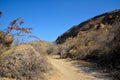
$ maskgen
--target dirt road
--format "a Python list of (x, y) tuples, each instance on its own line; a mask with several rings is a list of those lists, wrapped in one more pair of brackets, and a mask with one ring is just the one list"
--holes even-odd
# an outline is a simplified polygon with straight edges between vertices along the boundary
[(61, 59), (56, 59), (48, 58), (48, 59), (52, 65), (56, 70), (55, 74), (50, 76), (48, 80), (101, 80), (97, 78), (89, 74), (88, 74), (81, 70), (80, 72), (80, 69), (78, 73), (78, 69), (70, 64), (72, 63), (70, 62), (66, 62), (65, 60)]

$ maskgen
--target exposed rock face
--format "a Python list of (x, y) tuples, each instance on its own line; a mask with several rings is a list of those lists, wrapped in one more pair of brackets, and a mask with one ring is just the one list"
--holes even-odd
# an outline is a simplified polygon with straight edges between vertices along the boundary
[(4, 46), (10, 46), (12, 44), (13, 40), (13, 35), (5, 33), (6, 32), (0, 31), (0, 44)]
[(62, 49), (61, 50), (61, 54), (62, 58), (71, 57), (71, 58), (80, 59), (91, 59), (95, 61), (100, 64), (108, 66), (108, 64), (111, 65), (119, 65), (120, 61), (120, 10), (116, 10), (114, 11), (108, 12), (98, 16), (92, 18), (86, 21), (81, 23), (81, 24), (74, 26), (66, 32), (60, 36), (58, 38), (56, 41), (57, 44), (61, 44)]
[(116, 10), (114, 11), (108, 12), (97, 16), (90, 19), (86, 21), (81, 23), (81, 24), (74, 26), (66, 32), (57, 38), (56, 43), (60, 44), (65, 42), (67, 38), (68, 39), (70, 37), (75, 37), (79, 34), (78, 33), (90, 30), (94, 30), (93, 31), (103, 28), (107, 25), (113, 25), (115, 23), (120, 21), (120, 10)]
[(16, 47), (14, 47), (6, 52), (2, 53), (0, 56), (0, 77), (3, 78), (1, 77), (6, 78), (11, 78), (19, 80), (43, 80), (44, 78), (44, 73), (47, 72), (48, 72), (48, 64), (47, 64), (45, 56), (41, 55), (42, 53), (37, 52), (36, 49), (34, 49), (31, 45), (27, 44), (25, 45), (20, 45)]

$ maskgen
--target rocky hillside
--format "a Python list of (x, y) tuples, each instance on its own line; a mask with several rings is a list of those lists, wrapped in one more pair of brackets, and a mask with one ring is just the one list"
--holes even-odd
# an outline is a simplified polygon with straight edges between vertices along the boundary
[(58, 37), (56, 41), (57, 44), (61, 44), (65, 42), (68, 38), (73, 38), (79, 35), (79, 33), (87, 31), (91, 31), (89, 30), (94, 31), (96, 31), (102, 29), (107, 25), (115, 26), (114, 25), (114, 24), (119, 22), (120, 18), (120, 10), (116, 10), (114, 11), (108, 12), (94, 17), (90, 19), (88, 19), (88, 20), (83, 22), (78, 25), (73, 26), (73, 27)]
[(61, 49), (59, 53), (60, 53), (62, 59), (63, 58), (69, 57), (72, 58), (77, 59), (92, 60), (105, 66), (114, 65), (118, 65), (120, 62), (120, 10), (113, 10), (115, 11), (108, 12), (94, 17), (86, 21), (81, 23), (81, 24), (74, 26), (66, 32), (57, 38), (56, 43), (60, 45), (61, 45)]

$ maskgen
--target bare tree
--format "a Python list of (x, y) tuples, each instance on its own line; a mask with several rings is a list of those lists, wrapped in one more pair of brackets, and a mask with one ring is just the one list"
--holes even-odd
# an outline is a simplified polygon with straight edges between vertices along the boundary
[[(12, 34), (14, 38), (14, 41), (17, 40), (18, 43), (18, 40), (22, 40), (24, 39), (15, 39), (17, 35), (17, 38), (20, 37), (18, 38), (22, 38), (22, 36), (30, 35), (31, 33), (32, 28), (30, 27), (24, 27), (21, 25), (25, 23), (24, 22), (21, 17), (17, 18), (10, 22), (10, 23), (6, 29), (5, 28), (4, 35), (2, 35), (1, 39), (4, 39), (8, 34)], [(1, 16), (3, 12), (1, 10), (0, 12), (0, 19), (1, 17)], [(4, 43), (4, 40), (0, 40), (3, 41), (0, 43)], [(20, 42), (21, 41), (19, 41), (19, 42)]]

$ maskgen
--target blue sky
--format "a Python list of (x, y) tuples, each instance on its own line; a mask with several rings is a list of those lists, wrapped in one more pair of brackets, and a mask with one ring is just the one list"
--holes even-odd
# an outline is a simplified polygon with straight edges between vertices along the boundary
[(117, 9), (120, 9), (120, 0), (0, 0), (0, 10), (4, 11), (3, 12), (3, 14), (0, 20), (0, 22), (2, 22), (1, 26), (0, 24), (0, 29), (3, 29), (7, 27), (5, 26), (8, 26), (10, 21), (11, 21), (18, 17), (22, 17), (25, 23), (23, 26), (25, 26), (32, 27), (33, 29), (33, 31), (32, 31), (34, 35), (39, 37), (40, 39), (48, 41), (52, 41), (56, 40), (57, 37), (66, 31), (74, 25), (76, 25), (90, 18), (103, 13), (109, 11)]

